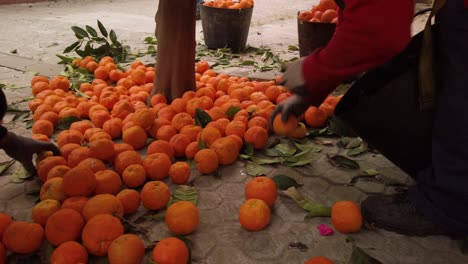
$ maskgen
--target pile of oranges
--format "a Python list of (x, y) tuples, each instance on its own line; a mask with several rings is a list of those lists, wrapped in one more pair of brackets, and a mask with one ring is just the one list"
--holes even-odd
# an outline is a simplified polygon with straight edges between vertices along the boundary
[(338, 8), (334, 0), (320, 0), (320, 3), (317, 5), (312, 7), (310, 11), (303, 11), (299, 13), (298, 18), (299, 20), (309, 22), (333, 23), (338, 23)]
[(254, 4), (253, 0), (205, 0), (203, 4), (205, 6), (220, 8), (235, 9), (245, 9), (252, 8)]
[[(91, 56), (73, 61), (74, 65), (92, 72), (95, 78), (91, 83), (80, 83), (79, 91), (87, 97), (78, 96), (70, 88), (70, 80), (62, 76), (53, 77), (35, 76), (31, 82), (34, 98), (28, 105), (33, 114), (32, 138), (49, 142), (56, 133), (55, 142), (61, 151), (61, 156), (44, 153), (36, 160), (38, 176), (43, 183), (40, 193), (40, 201), (32, 210), (32, 223), (11, 220), (7, 214), (0, 214), (0, 259), (4, 259), (6, 251), (25, 254), (38, 250), (45, 238), (56, 248), (52, 256), (54, 263), (87, 263), (88, 255), (107, 256), (111, 264), (128, 263), (140, 263), (145, 251), (143, 242), (138, 236), (126, 234), (119, 218), (137, 211), (140, 205), (149, 210), (160, 210), (167, 206), (171, 195), (168, 185), (164, 181), (169, 178), (174, 184), (187, 184), (191, 174), (191, 168), (187, 160), (194, 160), (196, 168), (203, 174), (213, 174), (220, 166), (235, 163), (245, 142), (257, 149), (265, 148), (268, 139), (269, 119), (276, 106), (291, 95), (286, 89), (272, 81), (252, 81), (245, 77), (237, 77), (215, 73), (204, 60), (195, 65), (196, 91), (185, 92), (182, 97), (169, 102), (160, 93), (148, 98), (156, 75), (155, 69), (135, 60), (126, 71), (119, 70), (111, 57), (105, 57), (96, 62)], [(246, 202), (239, 211), (239, 221), (244, 228), (254, 231), (263, 229), (270, 221), (270, 212), (277, 195), (276, 185), (268, 177), (258, 177), (246, 186)], [(196, 231), (199, 221), (198, 208), (190, 202), (181, 201), (171, 204), (167, 209), (165, 219), (168, 229), (175, 235), (186, 235)], [(186, 263), (189, 251), (182, 240), (171, 237), (160, 241), (153, 251), (152, 258), (158, 263)], [(323, 126), (340, 98), (331, 95), (320, 108), (310, 107), (304, 115), (295, 121), (286, 136), (299, 129), (303, 131), (305, 127), (299, 120), (313, 127)], [(204, 128), (195, 124), (196, 112), (201, 110), (208, 114), (212, 120)], [(72, 123), (67, 130), (57, 131), (57, 124), (72, 117), (81, 120)], [(146, 154), (143, 158), (137, 151), (146, 147)]]

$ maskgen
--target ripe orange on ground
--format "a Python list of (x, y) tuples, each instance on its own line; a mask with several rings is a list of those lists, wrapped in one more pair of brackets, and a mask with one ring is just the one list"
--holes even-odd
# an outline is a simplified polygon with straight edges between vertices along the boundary
[(170, 106), (178, 113), (184, 112), (186, 111), (186, 107), (188, 100), (186, 99), (180, 98), (176, 98), (171, 102)]
[(51, 169), (57, 166), (62, 165), (66, 165), (67, 163), (65, 159), (63, 157), (59, 156), (50, 156), (52, 157), (48, 157), (37, 164), (37, 173), (39, 177), (43, 182), (47, 180), (47, 175)]
[(248, 128), (254, 127), (255, 126), (259, 126), (265, 128), (267, 131), (268, 129), (268, 125), (269, 127), (268, 120), (263, 117), (257, 116), (255, 116), (251, 118), (248, 123)]
[(141, 127), (146, 130), (150, 128), (154, 121), (155, 117), (151, 111), (149, 109), (145, 108), (146, 109), (140, 109), (134, 112), (134, 113), (132, 116), (132, 120), (136, 125)]
[(144, 257), (145, 253), (145, 247), (142, 239), (137, 236), (133, 234), (124, 234), (115, 239), (110, 245), (108, 252), (108, 258), (110, 264), (132, 264), (141, 263)]
[(130, 214), (135, 212), (139, 209), (141, 198), (140, 200), (140, 195), (137, 190), (129, 189), (125, 189), (121, 191), (115, 196), (121, 201), (124, 210), (124, 214)]
[(3, 234), (5, 230), (13, 221), (11, 217), (7, 214), (2, 212), (0, 212), (0, 241), (3, 237)]
[(203, 174), (209, 174), (213, 173), (218, 169), (219, 165), (219, 161), (218, 156), (214, 150), (212, 149), (202, 149), (197, 152), (194, 157), (197, 169), (198, 170)]
[(213, 143), (213, 142), (222, 137), (222, 135), (220, 131), (217, 128), (213, 127), (205, 127), (200, 133), (200, 137), (204, 144), (208, 147), (210, 147)]
[(98, 128), (102, 128), (103, 124), (107, 121), (111, 119), (110, 113), (106, 110), (97, 110), (89, 114), (90, 119), (94, 126)]
[(152, 258), (154, 262), (164, 264), (184, 264), (188, 262), (189, 256), (189, 251), (185, 243), (181, 240), (175, 237), (169, 237), (163, 239), (158, 242), (152, 252)]
[(40, 116), (38, 121), (41, 120), (46, 120), (50, 122), (55, 126), (58, 124), (59, 118), (58, 114), (55, 113), (50, 111), (45, 113)]
[(226, 136), (232, 139), (237, 143), (238, 149), (242, 149), (244, 142), (242, 138), (237, 135), (232, 134), (234, 135), (232, 135)]
[(79, 131), (73, 130), (64, 130), (58, 134), (57, 139), (56, 139), (58, 147), (60, 148), (67, 144), (73, 143), (78, 144), (80, 145), (82, 140), (83, 140), (83, 136)]
[(68, 156), (68, 165), (70, 168), (74, 168), (75, 167), (81, 162), (86, 159), (90, 157), (90, 149), (87, 147), (80, 147), (71, 151), (71, 152)]
[(181, 134), (175, 134), (169, 141), (169, 142), (171, 146), (174, 150), (174, 156), (177, 157), (184, 157), (186, 148), (191, 142), (190, 138), (188, 136)]
[(177, 113), (177, 112), (172, 106), (168, 106), (163, 108), (158, 111), (157, 116), (158, 118), (162, 118), (167, 119), (167, 120), (172, 121), (172, 120)]
[(98, 139), (100, 140), (95, 140), (89, 143), (88, 146), (90, 150), (90, 157), (95, 158), (101, 160), (108, 160), (112, 158), (114, 154), (114, 144), (112, 140), (104, 139)]
[(44, 230), (42, 226), (36, 223), (32, 223), (21, 221), (15, 221), (10, 224), (4, 231), (2, 241), (4, 246), (10, 251), (14, 253), (27, 254), (32, 253), (38, 250), (41, 246), (43, 242), (44, 238)]
[(292, 116), (289, 117), (286, 123), (283, 122), (281, 114), (277, 114), (279, 115), (276, 115), (273, 121), (273, 129), (276, 134), (280, 136), (287, 136), (295, 131), (298, 122), (296, 117)]
[(179, 132), (186, 126), (190, 125), (194, 125), (194, 120), (192, 116), (187, 113), (184, 112), (180, 112), (174, 116), (171, 122), (172, 127), (173, 127)]
[(92, 128), (93, 128), (93, 124), (90, 121), (86, 120), (81, 120), (83, 121), (78, 121), (71, 124), (69, 130), (75, 130), (79, 131), (83, 136), (87, 129)]
[(239, 149), (237, 144), (235, 140), (229, 137), (224, 137), (214, 141), (210, 148), (211, 149), (215, 151), (218, 157), (219, 164), (224, 165), (228, 165), (234, 163), (237, 159), (239, 153)]
[(87, 130), (86, 130), (85, 134), (83, 136), (84, 140), (85, 140), (89, 142), (91, 137), (94, 135), (105, 131), (101, 128), (91, 128)]
[(130, 188), (134, 188), (139, 187), (145, 183), (146, 179), (146, 172), (142, 164), (132, 164), (126, 168), (122, 174), (122, 180), (125, 185)]
[(132, 146), (128, 144), (124, 143), (114, 143), (114, 155), (111, 161), (112, 162), (114, 162), (116, 157), (121, 153), (128, 150), (134, 150)]
[(173, 164), (172, 164), (169, 171), (169, 175), (173, 183), (178, 184), (186, 184), (188, 181), (191, 173), (191, 169), (189, 163), (180, 161)]
[(247, 200), (253, 198), (262, 200), (272, 209), (278, 195), (277, 186), (273, 180), (265, 176), (260, 176), (254, 178), (247, 183), (245, 187), (245, 197)]
[(249, 199), (240, 207), (239, 214), (239, 221), (242, 227), (243, 227), (249, 231), (258, 231), (263, 229), (270, 223), (271, 213), (270, 209), (266, 203), (262, 200), (258, 199)]
[(143, 166), (145, 169), (148, 178), (154, 180), (162, 180), (166, 178), (167, 178), (171, 164), (172, 164), (171, 161), (167, 155), (163, 153), (155, 153), (145, 157), (143, 161)]
[(246, 130), (246, 124), (241, 121), (232, 120), (229, 124), (226, 125), (225, 131), (225, 135), (227, 136), (233, 134), (237, 135), (243, 138)]
[(64, 200), (61, 207), (62, 209), (69, 208), (67, 209), (72, 209), (76, 211), (81, 214), (82, 214), (83, 209), (88, 200), (89, 200), (88, 197), (82, 196), (73, 196), (75, 197), (70, 197)]
[(193, 159), (198, 151), (198, 142), (192, 142), (186, 147), (185, 152), (185, 157), (188, 159)]
[(83, 218), (81, 214), (72, 209), (61, 209), (49, 217), (45, 229), (45, 235), (47, 239), (52, 245), (57, 246), (65, 242), (70, 241), (76, 241), (79, 239), (85, 223)]
[(90, 169), (93, 173), (96, 173), (100, 171), (106, 170), (106, 166), (101, 160), (94, 158), (86, 158), (77, 165), (76, 167), (82, 167)]
[(32, 127), (32, 132), (35, 134), (43, 134), (49, 137), (53, 134), (54, 130), (54, 126), (51, 121), (45, 120), (39, 120), (35, 121)]
[(181, 201), (173, 204), (168, 207), (166, 213), (165, 217), (165, 221), (167, 225), (169, 230), (173, 233), (177, 235), (187, 235), (194, 232), (197, 228), (199, 224), (199, 211), (197, 207), (193, 203), (186, 201)]
[(258, 126), (253, 126), (247, 130), (244, 136), (245, 142), (251, 143), (254, 147), (256, 149), (263, 149), (267, 145), (268, 139), (268, 132), (265, 128)]
[(140, 193), (140, 196), (142, 204), (146, 209), (153, 210), (158, 210), (164, 208), (168, 202), (170, 198), (170, 191), (168, 187), (164, 182), (158, 181), (150, 181), (145, 184)]
[(99, 194), (90, 198), (85, 205), (82, 212), (85, 220), (88, 221), (93, 217), (100, 214), (108, 214), (112, 215), (115, 214), (123, 216), (123, 206), (119, 199), (115, 196), (110, 194)]
[(95, 133), (89, 137), (88, 142), (92, 142), (96, 140), (103, 139), (112, 140), (111, 136), (105, 132), (104, 131), (100, 131)]
[(333, 226), (341, 233), (353, 233), (358, 232), (361, 228), (363, 221), (361, 213), (359, 207), (355, 202), (351, 201), (340, 201), (335, 203), (332, 207), (331, 212), (331, 218)]
[(63, 189), (63, 178), (53, 178), (51, 179), (46, 181), (42, 186), (40, 192), (40, 200), (42, 201), (46, 200), (51, 199), (59, 201), (62, 201), (66, 199), (66, 196)]
[(74, 143), (64, 144), (60, 149), (61, 155), (65, 160), (67, 160), (70, 153), (75, 149), (81, 147), (81, 145)]
[(124, 131), (123, 132), (122, 138), (124, 143), (126, 143), (130, 145), (136, 150), (143, 148), (146, 144), (147, 139), (147, 135), (145, 131), (142, 127), (138, 126), (134, 126), (129, 128)]
[(156, 153), (163, 153), (167, 155), (171, 160), (174, 156), (174, 149), (169, 142), (162, 140), (156, 140), (154, 141), (148, 145), (147, 150), (147, 155), (150, 155)]
[[(62, 185), (64, 194), (70, 197), (73, 196), (87, 196), (93, 193), (97, 183), (96, 178), (93, 172), (89, 168), (81, 167), (73, 168), (64, 175)], [(50, 180), (59, 179), (59, 178), (54, 178)]]
[(313, 257), (307, 260), (304, 264), (334, 264), (334, 262), (329, 259), (325, 257), (319, 256), (315, 256), (317, 257)]
[(120, 190), (122, 186), (122, 181), (119, 174), (118, 174), (113, 170), (106, 169), (108, 170), (103, 170), (95, 173), (96, 180), (97, 182), (96, 187), (94, 191), (95, 194), (109, 194), (116, 195)]
[(31, 217), (33, 221), (34, 222), (39, 224), (44, 227), (46, 223), (48, 218), (57, 211), (60, 210), (61, 206), (60, 202), (56, 200), (48, 199), (42, 201), (35, 205), (32, 209)]
[(134, 150), (127, 150), (125, 151), (124, 151), (118, 155), (117, 156), (114, 161), (114, 167), (116, 171), (120, 174), (122, 174), (125, 169), (129, 166), (135, 164), (141, 164), (142, 166), (143, 162), (142, 159), (139, 153), (138, 153)]
[(103, 123), (103, 131), (110, 135), (112, 139), (114, 139), (118, 138), (122, 135), (122, 131), (123, 125), (122, 120), (119, 118), (112, 118)]
[(89, 253), (98, 256), (105, 256), (108, 252), (109, 246), (115, 239), (124, 234), (124, 228), (122, 224), (119, 219), (111, 215), (107, 214), (101, 214), (94, 217), (88, 221), (83, 229), (82, 236), (82, 241), (84, 245), (87, 249)]
[(158, 140), (162, 140), (169, 141), (173, 136), (177, 134), (177, 131), (170, 125), (163, 125), (157, 130), (156, 137)]
[(34, 134), (30, 137), (35, 140), (47, 142), (51, 142), (51, 140), (48, 136), (41, 134)]
[(326, 112), (321, 108), (313, 107), (315, 106), (310, 106), (306, 111), (304, 117), (305, 121), (310, 127), (315, 128), (319, 128), (324, 126), (327, 120), (328, 116)]
[(70, 241), (63, 243), (55, 249), (51, 256), (51, 263), (56, 264), (73, 264), (88, 263), (88, 254), (85, 248), (80, 244), (74, 241)]

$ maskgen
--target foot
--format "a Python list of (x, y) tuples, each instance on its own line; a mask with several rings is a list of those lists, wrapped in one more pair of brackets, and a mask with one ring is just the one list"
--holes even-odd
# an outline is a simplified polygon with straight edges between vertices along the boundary
[(362, 202), (361, 207), (363, 218), (370, 224), (383, 229), (405, 235), (416, 236), (443, 235), (448, 235), (445, 231), (440, 228), (423, 216), (410, 202), (407, 196), (407, 193), (400, 193), (392, 195), (381, 195), (371, 196)]

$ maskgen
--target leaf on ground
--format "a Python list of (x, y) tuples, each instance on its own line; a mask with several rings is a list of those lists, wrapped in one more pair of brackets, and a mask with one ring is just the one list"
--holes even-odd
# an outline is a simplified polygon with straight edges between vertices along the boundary
[(270, 148), (262, 150), (262, 153), (270, 157), (278, 157), (280, 156), (279, 152), (275, 149), (273, 148)]
[(327, 157), (332, 164), (337, 167), (341, 167), (351, 169), (358, 169), (360, 168), (359, 164), (355, 161), (341, 155), (332, 155), (334, 156), (327, 155)]
[(265, 174), (269, 171), (266, 168), (261, 165), (255, 163), (250, 161), (247, 161), (245, 168), (246, 168), (246, 172), (250, 175), (254, 177), (256, 176), (260, 176), (267, 175)]
[(293, 163), (298, 162), (305, 160), (310, 160), (310, 153), (312, 153), (312, 149), (305, 150), (300, 152), (295, 154), (296, 155), (284, 157), (284, 161)]
[(267, 142), (266, 146), (264, 147), (267, 149), (271, 148), (279, 144), (282, 141), (279, 138), (275, 137), (270, 137)]
[(205, 111), (199, 108), (196, 108), (195, 121), (196, 125), (201, 126), (203, 129), (210, 121), (211, 123), (212, 119), (210, 115)]
[(316, 146), (311, 143), (302, 144), (295, 142), (295, 145), (299, 150), (304, 151), (310, 151), (312, 153), (317, 153), (321, 151), (323, 149), (320, 147)]
[(232, 119), (235, 115), (235, 114), (241, 110), (241, 108), (240, 107), (233, 106), (229, 107), (226, 111), (226, 114), (228, 117)]
[(295, 147), (290, 145), (291, 144), (284, 143), (280, 143), (273, 148), (278, 151), (280, 155), (285, 156), (291, 156), (296, 152), (296, 148)]
[(299, 51), (299, 48), (298, 47), (293, 45), (289, 45), (288, 48), (289, 51)]
[(308, 216), (312, 217), (316, 216), (317, 217), (330, 217), (331, 215), (331, 208), (311, 200), (307, 198), (302, 194), (294, 187), (291, 187), (284, 191), (283, 190), (283, 194), (284, 194), (292, 199), (302, 208), (307, 211), (308, 211)]
[(249, 156), (250, 158), (254, 153), (254, 148), (252, 144), (247, 142), (244, 142), (243, 148), (241, 153)]
[(260, 157), (251, 156), (250, 159), (255, 163), (260, 165), (269, 164), (281, 163), (282, 159), (275, 157), (277, 158), (258, 158)]
[(362, 140), (360, 137), (355, 137), (357, 138), (351, 138), (349, 142), (348, 141), (345, 147), (347, 149), (352, 149), (357, 147), (360, 146), (363, 141)]
[(377, 169), (373, 168), (369, 168), (371, 169), (364, 170), (365, 173), (370, 176), (375, 176), (380, 174), (380, 173)]
[(247, 160), (251, 158), (249, 155), (244, 154), (240, 153), (242, 154), (239, 154), (239, 158), (242, 159)]
[(26, 129), (28, 129), (32, 128), (34, 121), (32, 120), (28, 120), (26, 123), (25, 121), (26, 125)]
[(283, 175), (277, 175), (271, 178), (276, 184), (277, 188), (281, 190), (286, 190), (291, 187), (299, 187), (303, 185), (304, 184), (299, 184), (297, 181), (290, 177)]
[(12, 165), (16, 162), (14, 161), (16, 160), (13, 159), (9, 160), (10, 161), (0, 163), (0, 176), (3, 175), (4, 172), (8, 170), (11, 166)]
[(318, 144), (323, 145), (333, 145), (334, 141), (332, 140), (317, 139), (315, 142)]
[(348, 263), (351, 264), (381, 264), (383, 263), (369, 255), (363, 250), (359, 247), (355, 247), (353, 251), (350, 259)]
[(355, 148), (351, 149), (348, 150), (346, 154), (349, 156), (355, 156), (363, 153), (367, 151), (367, 147), (363, 144)]
[(284, 166), (293, 167), (298, 167), (310, 164), (311, 163), (314, 161), (312, 158), (308, 158), (295, 162), (284, 162), (283, 164)]
[(328, 131), (328, 127), (324, 127), (326, 128), (318, 129), (312, 129), (308, 130), (307, 134), (305, 135), (308, 137), (314, 137), (326, 134)]
[(22, 166), (20, 166), (10, 177), (11, 182), (16, 183), (21, 183), (27, 180), (27, 179), (31, 177), (24, 167)]
[(194, 160), (195, 159), (189, 159), (185, 161), (189, 164), (189, 165), (191, 168), (192, 169), (196, 169), (196, 164)]
[(68, 116), (63, 118), (62, 118), (58, 121), (58, 125), (57, 128), (59, 128), (61, 130), (68, 130), (70, 127), (72, 123), (76, 122), (81, 121), (81, 119), (77, 117), (73, 116)]
[(197, 205), (198, 199), (198, 193), (196, 189), (194, 187), (185, 185), (181, 185), (177, 186), (172, 196), (173, 198), (171, 203), (175, 203), (181, 201), (187, 201), (191, 202), (195, 205)]

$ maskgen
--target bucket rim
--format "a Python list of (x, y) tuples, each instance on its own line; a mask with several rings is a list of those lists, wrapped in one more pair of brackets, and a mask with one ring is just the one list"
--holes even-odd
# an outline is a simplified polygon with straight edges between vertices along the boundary
[(200, 8), (214, 9), (219, 10), (230, 10), (226, 12), (234, 11), (241, 12), (243, 10), (251, 10), (253, 9), (255, 5), (251, 5), (253, 6), (249, 8), (240, 8), (236, 9), (222, 8), (218, 7), (206, 6), (202, 4), (201, 3)]

